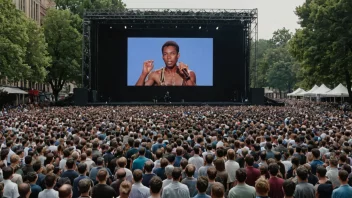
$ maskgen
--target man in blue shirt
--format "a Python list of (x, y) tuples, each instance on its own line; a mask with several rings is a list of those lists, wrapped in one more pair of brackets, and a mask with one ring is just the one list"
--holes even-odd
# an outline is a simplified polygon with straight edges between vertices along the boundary
[(139, 157), (133, 161), (132, 166), (132, 172), (137, 169), (143, 170), (145, 162), (149, 161), (151, 159), (149, 159), (145, 157), (145, 153), (146, 151), (144, 147), (141, 147), (138, 152), (139, 152)]
[[(78, 187), (79, 181), (83, 179), (89, 179), (91, 181), (87, 175), (86, 177), (87, 169), (87, 164), (83, 163), (81, 163), (79, 164), (77, 170), (78, 168), (79, 175), (78, 177), (74, 179), (73, 184), (73, 196), (71, 197), (76, 198), (77, 198), (81, 195), (80, 194)], [(93, 182), (91, 182), (92, 184), (93, 187)]]
[(311, 171), (314, 176), (316, 174), (316, 170), (318, 165), (322, 165), (325, 163), (321, 161), (320, 158), (320, 151), (317, 149), (312, 149), (312, 153), (314, 160), (310, 163), (311, 167)]
[(208, 179), (204, 176), (202, 176), (197, 179), (196, 187), (198, 191), (198, 194), (193, 198), (210, 198), (210, 196), (206, 194), (206, 191), (208, 187)]
[(340, 170), (338, 174), (338, 176), (340, 183), (341, 184), (339, 188), (335, 189), (332, 194), (332, 198), (351, 198), (352, 196), (352, 187), (348, 185), (348, 172), (344, 170)]
[(27, 178), (28, 176), (28, 180), (30, 184), (31, 189), (31, 193), (29, 198), (38, 198), (39, 193), (43, 190), (42, 189), (39, 185), (36, 184), (38, 177), (38, 175), (34, 172), (29, 172)]

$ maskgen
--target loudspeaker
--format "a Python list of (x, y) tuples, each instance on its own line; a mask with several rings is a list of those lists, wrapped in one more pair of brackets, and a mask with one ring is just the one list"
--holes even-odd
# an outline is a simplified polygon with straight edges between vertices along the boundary
[(83, 106), (87, 105), (88, 101), (88, 90), (84, 88), (74, 88), (74, 105), (79, 106)]
[(94, 103), (97, 102), (97, 96), (98, 98), (97, 93), (97, 91), (95, 90), (91, 90), (90, 93), (90, 100), (88, 100)]
[(250, 93), (250, 102), (254, 105), (264, 105), (264, 93), (265, 95), (264, 91), (264, 88), (251, 88)]

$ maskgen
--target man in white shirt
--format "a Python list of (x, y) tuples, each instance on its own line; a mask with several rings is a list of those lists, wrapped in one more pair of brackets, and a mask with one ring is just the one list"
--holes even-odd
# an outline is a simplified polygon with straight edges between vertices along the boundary
[(181, 168), (177, 167), (175, 167), (172, 173), (173, 181), (169, 185), (164, 188), (163, 189), (162, 194), (162, 198), (190, 198), (190, 196), (188, 188), (186, 185), (179, 182), (182, 176)]
[[(235, 161), (235, 151), (233, 149), (229, 149), (227, 152), (227, 155), (228, 161), (225, 162), (225, 169), (228, 174), (228, 178), (227, 182), (230, 186), (236, 179), (236, 171), (240, 168), (239, 164)], [(231, 189), (231, 186), (230, 187)]]
[(150, 195), (150, 190), (149, 188), (144, 186), (141, 182), (142, 182), (143, 174), (142, 170), (138, 169), (136, 169), (133, 173), (133, 178), (135, 183), (132, 186), (131, 192), (129, 198), (148, 198)]
[(18, 191), (18, 189), (17, 184), (13, 183), (11, 180), (13, 173), (13, 169), (10, 167), (4, 167), (3, 170), (3, 174), (4, 182), (3, 180), (4, 186), (4, 188), (3, 197), (10, 198), (18, 198), (20, 195)]
[(53, 174), (47, 174), (44, 180), (45, 180), (46, 189), (45, 189), (39, 193), (38, 198), (57, 198), (58, 196), (58, 192), (53, 189), (56, 183), (56, 176)]
[(169, 165), (165, 167), (165, 174), (167, 178), (168, 179), (163, 180), (163, 183), (162, 188), (164, 188), (165, 187), (173, 181), (172, 174), (174, 167), (173, 165)]
[(190, 158), (189, 158), (188, 162), (189, 164), (193, 164), (196, 168), (197, 173), (199, 169), (202, 165), (203, 167), (204, 162), (203, 158), (199, 156), (200, 150), (201, 149), (197, 146), (195, 146), (194, 149), (194, 156)]

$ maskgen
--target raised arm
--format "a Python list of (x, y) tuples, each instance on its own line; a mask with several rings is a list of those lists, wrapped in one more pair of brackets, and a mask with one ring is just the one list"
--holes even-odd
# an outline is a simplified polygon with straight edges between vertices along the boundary
[[(142, 74), (140, 76), (135, 86), (151, 86), (154, 82), (155, 81), (151, 79), (153, 78), (148, 77), (148, 76), (153, 69), (154, 65), (154, 61), (152, 60), (148, 60), (143, 63), (143, 65)], [(146, 80), (147, 76), (148, 78), (147, 83)]]

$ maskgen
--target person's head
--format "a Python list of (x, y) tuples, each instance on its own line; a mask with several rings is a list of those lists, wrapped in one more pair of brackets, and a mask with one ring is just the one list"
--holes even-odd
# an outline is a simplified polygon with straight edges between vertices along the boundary
[(194, 165), (192, 164), (188, 164), (186, 167), (185, 172), (188, 177), (192, 177), (194, 174), (196, 169)]
[(268, 168), (270, 175), (274, 176), (278, 176), (277, 175), (279, 171), (279, 165), (276, 163), (271, 163), (268, 167)]
[(3, 178), (6, 180), (11, 179), (13, 174), (13, 168), (12, 168), (9, 166), (7, 167), (2, 168), (3, 174)]
[(130, 194), (132, 187), (131, 183), (128, 181), (123, 181), (120, 185), (119, 189), (120, 195), (121, 196), (128, 197)]
[(247, 155), (245, 158), (246, 165), (249, 166), (253, 166), (254, 162), (254, 159), (252, 155)]
[(149, 181), (150, 193), (152, 194), (156, 194), (160, 193), (160, 192), (162, 188), (163, 182), (160, 177), (156, 176), (155, 176)]
[(340, 170), (338, 173), (338, 177), (340, 181), (340, 183), (347, 183), (348, 181), (348, 172), (344, 170)]
[(143, 173), (142, 170), (138, 169), (137, 169), (133, 171), (133, 179), (135, 183), (137, 183), (141, 182), (143, 177)]
[(293, 197), (296, 185), (292, 180), (288, 179), (289, 180), (285, 180), (283, 184), (283, 190), (286, 197)]
[(34, 172), (30, 172), (27, 174), (27, 178), (30, 183), (35, 183), (37, 181), (38, 177), (38, 175)]
[(320, 157), (320, 151), (319, 150), (315, 148), (316, 149), (312, 149), (312, 153), (314, 158), (317, 159), (321, 158)]
[(127, 159), (124, 157), (120, 157), (117, 161), (118, 166), (121, 168), (125, 168), (125, 167), (127, 164)]
[(85, 173), (87, 169), (87, 164), (85, 163), (81, 163), (79, 164), (78, 165), (78, 172), (81, 174), (85, 174)]
[(216, 168), (212, 166), (213, 167), (209, 167), (207, 170), (207, 173), (209, 180), (213, 180), (211, 181), (215, 180), (217, 173), (217, 172)]
[(219, 183), (221, 182), (216, 182), (212, 185), (211, 192), (211, 198), (223, 198), (225, 193), (225, 190), (223, 184)]
[(65, 184), (61, 186), (58, 191), (59, 195), (59, 198), (72, 198), (72, 189), (71, 185), (67, 184)]
[(321, 178), (325, 178), (327, 171), (325, 167), (321, 165), (319, 165), (318, 167), (317, 165), (316, 171), (317, 177)]
[(121, 180), (122, 179), (126, 177), (126, 172), (124, 168), (120, 168), (116, 171), (116, 175), (117, 179)]
[(52, 174), (47, 174), (45, 177), (44, 182), (45, 180), (45, 184), (47, 188), (51, 188), (54, 187), (55, 183), (56, 185), (56, 177), (55, 175), (51, 173)]
[(142, 146), (139, 150), (139, 156), (144, 156), (145, 155), (146, 149), (143, 147)]
[(233, 149), (229, 149), (227, 152), (227, 156), (228, 160), (235, 160), (235, 153)]
[(265, 179), (261, 177), (255, 182), (255, 190), (256, 188), (257, 195), (266, 196), (268, 195), (270, 188), (270, 186), (268, 180)]
[(174, 167), (173, 171), (172, 172), (172, 177), (174, 181), (179, 181), (182, 175), (182, 169), (178, 167)]
[(29, 196), (31, 193), (31, 188), (29, 184), (27, 183), (21, 183), (23, 184), (19, 184), (18, 187), (18, 193), (19, 193), (21, 198), (25, 198), (29, 197)]
[(154, 163), (151, 161), (147, 161), (144, 166), (144, 169), (146, 173), (148, 172), (152, 172), (152, 171), (154, 167)]
[(66, 163), (66, 167), (69, 171), (70, 170), (74, 169), (75, 165), (75, 161), (71, 158), (70, 158), (68, 159), (67, 159)]
[(303, 166), (299, 166), (296, 171), (297, 173), (298, 179), (302, 181), (303, 181), (307, 180), (308, 176), (308, 172), (309, 173), (307, 168), (306, 167), (302, 165)]
[(245, 182), (245, 181), (247, 177), (246, 170), (247, 169), (241, 168), (237, 170), (236, 173), (236, 180), (241, 183)]
[(179, 47), (177, 43), (173, 41), (167, 41), (162, 47), (162, 57), (165, 63), (166, 67), (172, 68), (172, 67), (176, 66), (177, 63), (180, 56), (179, 49)]
[(202, 176), (197, 179), (197, 183), (196, 186), (199, 193), (203, 193), (206, 192), (206, 191), (208, 187), (208, 179), (206, 177)]
[(90, 191), (91, 185), (92, 183), (90, 179), (83, 179), (79, 181), (78, 186), (79, 191), (81, 194), (88, 193)]
[(169, 178), (173, 177), (172, 176), (172, 173), (174, 169), (174, 166), (173, 165), (169, 165), (165, 167), (165, 175)]
[(106, 182), (108, 175), (107, 171), (104, 169), (100, 169), (97, 174), (96, 179), (97, 181), (102, 182)]

